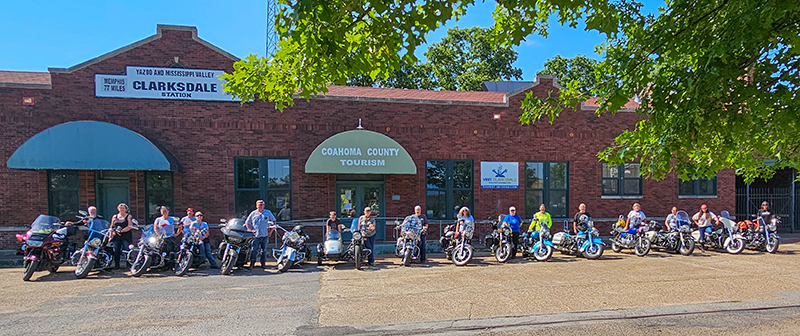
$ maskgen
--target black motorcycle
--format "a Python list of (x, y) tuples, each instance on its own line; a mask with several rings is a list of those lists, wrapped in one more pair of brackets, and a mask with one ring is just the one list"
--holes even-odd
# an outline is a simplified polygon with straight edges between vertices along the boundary
[(781, 220), (779, 216), (774, 216), (768, 223), (762, 217), (756, 217), (755, 224), (742, 231), (746, 248), (761, 251), (765, 251), (772, 254), (776, 253), (779, 247), (780, 241), (780, 236), (777, 235), (777, 228)]
[(677, 215), (677, 222), (678, 226), (677, 230), (668, 231), (663, 224), (652, 221), (647, 225), (646, 237), (650, 240), (652, 248), (656, 248), (661, 249), (667, 252), (675, 253), (679, 253), (683, 255), (691, 255), (695, 248), (695, 241), (691, 234), (691, 223), (688, 214), (684, 211), (679, 211)]
[(131, 276), (136, 277), (140, 276), (150, 268), (155, 269), (164, 267), (168, 265), (170, 259), (168, 254), (162, 251), (166, 237), (164, 235), (156, 233), (152, 225), (148, 225), (143, 231), (143, 233), (137, 245), (131, 247), (127, 258), (130, 265)]
[(174, 270), (176, 276), (184, 276), (190, 268), (197, 268), (203, 263), (203, 238), (206, 234), (205, 230), (192, 230), (183, 236), (180, 248), (175, 261)]
[(251, 248), (252, 243), (255, 237), (255, 233), (247, 229), (243, 219), (236, 218), (228, 220), (220, 219), (226, 225), (221, 228), (224, 238), (223, 242), (219, 245), (218, 254), (222, 262), (221, 273), (224, 275), (230, 274), (233, 270), (234, 266), (240, 268), (250, 259), (252, 253)]
[[(440, 244), (446, 255), (447, 259), (452, 261), (456, 266), (464, 266), (472, 259), (474, 250), (471, 244), (471, 239), (473, 235), (474, 227), (474, 223), (467, 223), (463, 220), (459, 220), (458, 224), (452, 225), (448, 225), (445, 229), (446, 232), (444, 236), (440, 238)], [(463, 228), (457, 234), (455, 230), (455, 225), (459, 225)]]
[(47, 270), (53, 273), (57, 272), (58, 268), (65, 262), (69, 261), (69, 257), (76, 248), (75, 243), (70, 241), (69, 236), (73, 235), (77, 232), (77, 228), (69, 223), (62, 223), (59, 218), (45, 215), (39, 215), (25, 234), (17, 234), (16, 238), (23, 243), (18, 253), (24, 256), (24, 267), (23, 280), (28, 282), (35, 271)]
[(504, 222), (500, 222), (491, 217), (490, 218), (492, 225), (492, 232), (485, 236), (485, 246), (490, 249), (492, 254), (493, 254), (498, 262), (503, 263), (507, 262), (511, 256), (515, 251), (511, 238), (512, 232), (509, 224)]
[(71, 257), (72, 264), (76, 266), (74, 274), (78, 279), (85, 278), (89, 272), (95, 269), (99, 270), (103, 270), (109, 266), (112, 258), (106, 250), (113, 236), (112, 235), (114, 231), (110, 229), (108, 221), (99, 218), (91, 219), (85, 211), (81, 210), (78, 215), (79, 219), (78, 224), (86, 225), (87, 231), (87, 237), (82, 249), (74, 252)]

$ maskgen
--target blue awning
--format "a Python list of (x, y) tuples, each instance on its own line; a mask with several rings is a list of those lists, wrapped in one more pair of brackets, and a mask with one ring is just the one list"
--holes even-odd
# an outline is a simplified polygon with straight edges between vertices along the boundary
[(105, 122), (91, 121), (76, 121), (53, 126), (33, 136), (17, 149), (7, 162), (7, 167), (11, 169), (52, 169), (75, 170), (131, 170), (180, 171), (181, 166), (177, 159), (167, 150), (140, 134), (123, 127)]

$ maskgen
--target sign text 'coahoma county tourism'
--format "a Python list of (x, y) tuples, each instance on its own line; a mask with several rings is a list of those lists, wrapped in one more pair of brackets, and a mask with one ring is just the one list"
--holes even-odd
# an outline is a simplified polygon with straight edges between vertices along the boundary
[[(320, 154), (324, 156), (362, 156), (362, 150), (358, 147), (332, 148), (327, 147), (320, 148)], [(349, 159), (345, 158), (339, 160), (342, 166), (385, 166), (386, 163), (384, 159)], [(366, 148), (365, 152), (368, 157), (397, 157), (401, 149), (398, 148)]]
[(372, 131), (357, 129), (336, 134), (325, 140), (315, 148), (306, 162), (305, 173), (362, 174), (416, 174), (416, 166), (407, 151), (398, 143), (386, 135)]
[(139, 98), (162, 99), (201, 100), (224, 101), (233, 101), (231, 94), (223, 91), (222, 86), (225, 82), (218, 77), (225, 71), (217, 70), (141, 67), (127, 66), (126, 75), (113, 75), (95, 74), (95, 92), (97, 97)]

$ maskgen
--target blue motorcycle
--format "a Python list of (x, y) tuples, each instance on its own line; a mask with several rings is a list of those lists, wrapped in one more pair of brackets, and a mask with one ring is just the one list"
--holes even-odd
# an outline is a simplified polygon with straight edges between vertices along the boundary
[(568, 221), (564, 220), (564, 232), (559, 232), (554, 234), (552, 240), (554, 247), (563, 253), (577, 255), (581, 254), (588, 259), (593, 260), (599, 259), (602, 255), (605, 248), (605, 243), (600, 239), (598, 230), (594, 227), (593, 222), (588, 216), (582, 215), (577, 223), (578, 231), (575, 235), (568, 234), (569, 230)]
[(539, 225), (539, 230), (524, 233), (522, 239), (522, 251), (523, 257), (531, 256), (538, 261), (546, 261), (550, 259), (553, 253), (555, 247), (551, 240), (551, 236), (549, 228), (545, 225)]

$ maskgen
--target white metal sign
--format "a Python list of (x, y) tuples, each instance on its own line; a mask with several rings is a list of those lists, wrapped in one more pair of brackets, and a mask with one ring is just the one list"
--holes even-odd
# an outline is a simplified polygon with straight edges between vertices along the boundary
[(519, 169), (518, 162), (481, 162), (481, 188), (509, 188), (514, 189), (518, 188), (519, 182)]
[(139, 98), (160, 99), (201, 100), (222, 101), (234, 101), (230, 93), (223, 91), (222, 86), (225, 82), (218, 77), (225, 72), (218, 70), (143, 67), (127, 66), (126, 75), (113, 75), (95, 74), (95, 92), (97, 97)]

